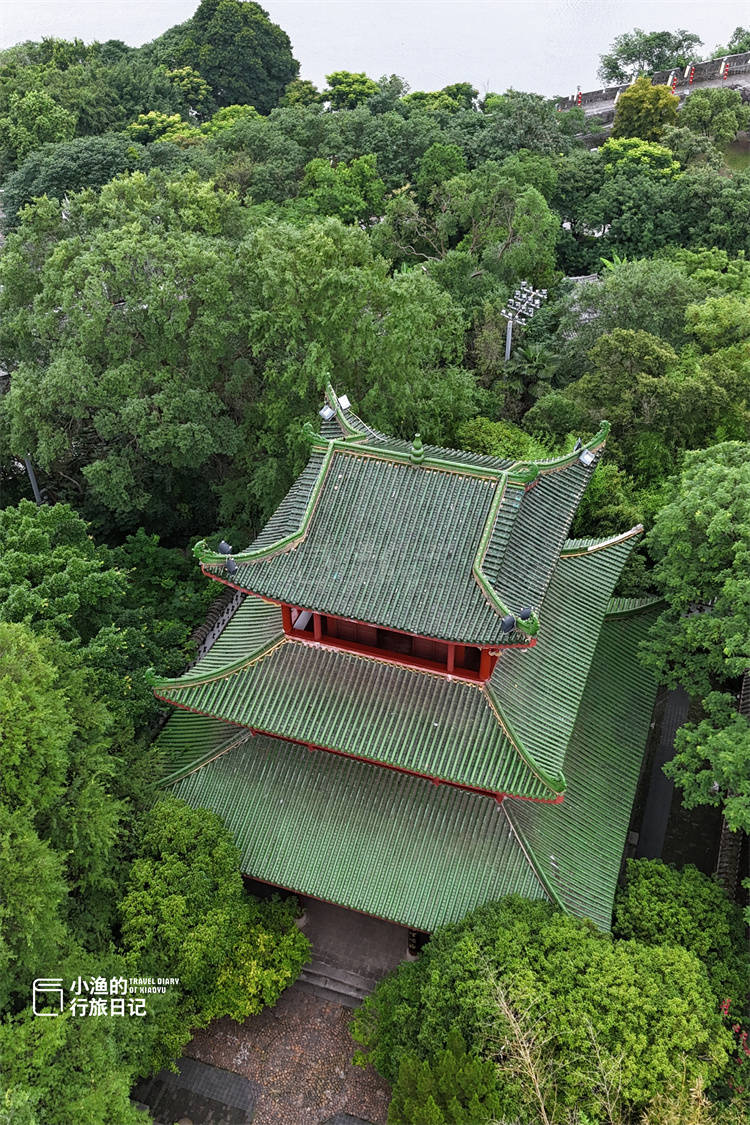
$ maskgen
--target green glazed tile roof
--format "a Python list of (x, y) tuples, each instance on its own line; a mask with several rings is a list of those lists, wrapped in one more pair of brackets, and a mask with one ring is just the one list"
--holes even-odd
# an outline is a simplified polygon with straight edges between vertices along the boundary
[(638, 664), (638, 647), (658, 613), (658, 602), (636, 611), (605, 619), (565, 762), (568, 785), (564, 801), (558, 805), (538, 805), (508, 799), (503, 804), (547, 886), (564, 907), (573, 914), (590, 917), (602, 930), (610, 927), (613, 901), (633, 802), (649, 728), (656, 688), (653, 678)]
[(501, 806), (489, 798), (331, 754), (313, 751), (258, 735), (169, 787), (170, 791), (193, 806), (211, 809), (224, 819), (240, 850), (242, 872), (252, 877), (426, 931), (459, 919), (475, 906), (510, 893), (536, 898), (547, 897), (515, 836)]
[(208, 716), (196, 715), (181, 711), (174, 711), (155, 744), (162, 762), (162, 776), (164, 780), (182, 775), (214, 759), (247, 738), (247, 729)]
[(563, 555), (558, 561), (540, 611), (540, 631), (537, 645), (532, 649), (503, 651), (487, 686), (495, 698), (516, 741), (545, 774), (555, 776), (564, 770), (564, 757), (601, 627), (611, 595), (626, 560), (641, 529), (636, 528), (622, 536), (607, 541), (587, 541), (587, 547), (569, 539), (565, 545)]
[[(180, 679), (154, 679), (157, 696), (184, 708), (276, 735), (471, 787), (549, 800), (560, 791), (537, 776), (508, 736), (483, 687), (477, 684), (323, 646), (286, 639), (272, 620), (279, 611), (253, 598), (247, 598), (208, 655)], [(222, 655), (227, 667), (217, 667)]]
[(310, 609), (441, 639), (490, 643), (505, 640), (497, 611), (489, 604), (472, 574), (472, 566), (499, 482), (384, 460), (380, 461), (337, 451), (330, 462), (306, 537), (294, 549), (252, 562), (243, 562), (240, 555), (235, 583), (256, 593)]
[(507, 603), (514, 607), (529, 606), (539, 612), (545, 592), (572, 521), (594, 468), (585, 468), (575, 460), (559, 468), (546, 469), (542, 465), (536, 482), (523, 496), (504, 552), (492, 581)]
[[(501, 621), (509, 612), (517, 616), (524, 607), (538, 608), (592, 467), (583, 468), (576, 453), (548, 462), (510, 464), (502, 460), (433, 447), (417, 448), (367, 428), (354, 414), (340, 411), (324, 425), (324, 437), (310, 436), (316, 447), (307, 467), (261, 534), (247, 550), (235, 554), (238, 569), (231, 582), (240, 589), (310, 610), (443, 640), (493, 646), (521, 643), (536, 632), (536, 619), (504, 633)], [(207, 551), (203, 543), (197, 549), (208, 574), (226, 579), (225, 558)], [(600, 449), (608, 428), (605, 422), (591, 449)]]

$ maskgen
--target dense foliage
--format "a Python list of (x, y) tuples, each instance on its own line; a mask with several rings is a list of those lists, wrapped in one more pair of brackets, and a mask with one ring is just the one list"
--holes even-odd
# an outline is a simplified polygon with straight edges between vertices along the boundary
[[(649, 535), (628, 566), (619, 592), (666, 599), (643, 658), (664, 684), (687, 686), (701, 711), (679, 733), (671, 772), (687, 804), (721, 804), (731, 827), (750, 828), (750, 735), (735, 706), (740, 674), (750, 665), (748, 469), (750, 438), (750, 170), (725, 154), (750, 112), (732, 89), (693, 90), (685, 105), (638, 74), (689, 64), (701, 43), (685, 30), (620, 35), (601, 62), (604, 82), (635, 81), (619, 99), (612, 136), (587, 138), (584, 114), (528, 91), (480, 92), (468, 81), (412, 92), (401, 76), (332, 70), (323, 90), (300, 78), (288, 37), (256, 2), (202, 0), (192, 18), (144, 46), (45, 39), (0, 53), (0, 166), (6, 239), (0, 252), (0, 958), (0, 1117), (23, 1123), (128, 1120), (131, 1080), (176, 1056), (192, 1026), (226, 1013), (240, 1018), (275, 1000), (306, 954), (288, 903), (256, 903), (241, 892), (234, 849), (216, 819), (164, 800), (154, 808), (158, 708), (141, 674), (148, 665), (176, 674), (192, 656), (188, 638), (212, 596), (183, 554), (191, 538), (214, 531), (246, 544), (275, 507), (309, 453), (302, 424), (313, 422), (329, 379), (378, 430), (505, 458), (553, 457), (610, 420), (608, 450), (578, 513), (572, 534), (608, 536), (642, 521)], [(496, 904), (433, 937), (420, 960), (384, 982), (356, 1020), (368, 1056), (395, 1087), (392, 1121), (477, 1120), (480, 1115), (560, 1124), (574, 1119), (668, 1125), (719, 1121), (703, 1090), (720, 1072), (731, 1042), (714, 1001), (747, 988), (737, 916), (716, 887), (693, 873), (633, 865), (618, 903), (614, 941), (539, 904)], [(106, 963), (112, 974), (149, 967), (182, 977), (182, 989), (139, 1026), (29, 1016), (29, 982), (41, 964), (97, 974)], [(531, 322), (514, 330), (507, 364), (505, 304), (523, 280), (549, 292)], [(32, 505), (24, 457), (39, 475), (45, 505)], [(726, 52), (750, 50), (750, 32), (738, 27)]]
[(707, 968), (717, 1000), (731, 1000), (731, 1009), (741, 1017), (750, 1002), (750, 959), (741, 909), (729, 899), (723, 887), (693, 866), (678, 870), (658, 860), (627, 860), (625, 878), (617, 893), (612, 929), (616, 937), (652, 945), (673, 944), (692, 951)]
[(548, 905), (511, 898), (478, 909), (458, 924), (435, 933), (417, 962), (403, 965), (383, 981), (354, 1018), (354, 1034), (366, 1050), (366, 1058), (389, 1081), (403, 1084), (399, 1070), (406, 1061), (406, 1075), (419, 1073), (410, 1060), (415, 1053), (433, 1070), (454, 1028), (485, 1058), (497, 1061), (497, 1094), (507, 1118), (536, 1121), (543, 1105), (549, 1122), (565, 1121), (574, 1109), (586, 1113), (595, 1121), (607, 1120), (607, 1096), (613, 1111), (631, 1120), (662, 1092), (718, 1077), (727, 1060), (732, 1038), (724, 1027), (705, 969), (693, 953), (674, 945), (647, 945), (637, 941), (614, 941), (594, 930), (591, 924), (564, 916)]
[(132, 866), (124, 899), (120, 902), (123, 947), (134, 972), (178, 976), (189, 1005), (183, 1016), (190, 1026), (200, 1026), (226, 1014), (239, 1021), (275, 1002), (309, 957), (309, 942), (294, 923), (294, 900), (261, 903), (244, 894), (236, 847), (219, 818), (205, 810), (195, 810), (172, 798), (163, 799), (145, 816), (139, 839), (138, 855)]

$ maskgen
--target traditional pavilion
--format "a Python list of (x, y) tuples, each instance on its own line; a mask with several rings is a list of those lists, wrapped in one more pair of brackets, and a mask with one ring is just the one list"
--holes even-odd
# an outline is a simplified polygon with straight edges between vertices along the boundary
[(614, 587), (642, 527), (604, 540), (566, 538), (572, 520), (604, 443), (607, 423), (590, 443), (555, 461), (514, 462), (393, 439), (370, 428), (328, 387), (321, 434), (306, 426), (313, 450), (307, 466), (258, 538), (244, 551), (196, 549), (204, 574), (241, 592), (237, 609), (209, 651), (183, 677), (153, 679), (155, 694), (176, 707), (158, 743), (165, 755), (164, 787), (190, 804), (217, 812), (234, 835), (246, 876), (425, 931), (459, 919), (476, 905), (511, 893), (550, 900), (607, 930), (656, 688), (637, 660), (638, 645), (656, 615), (653, 602), (613, 598)]

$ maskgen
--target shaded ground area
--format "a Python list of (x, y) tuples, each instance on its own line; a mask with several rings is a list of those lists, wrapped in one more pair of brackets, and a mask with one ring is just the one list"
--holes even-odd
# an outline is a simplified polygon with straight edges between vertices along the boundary
[(178, 1063), (179, 1073), (164, 1071), (138, 1085), (132, 1094), (140, 1107), (148, 1108), (155, 1122), (170, 1125), (174, 1122), (190, 1122), (194, 1125), (252, 1125), (259, 1089), (256, 1084), (243, 1077), (184, 1057)]
[(316, 956), (330, 964), (359, 973), (366, 977), (380, 979), (402, 962), (407, 957), (408, 929), (392, 923), (314, 899), (303, 898), (306, 920), (303, 929), (311, 943)]
[(640, 833), (635, 853), (638, 857), (660, 858), (679, 867), (692, 863), (709, 876), (715, 871), (721, 826), (721, 809), (703, 805), (689, 811), (683, 807), (679, 790), (664, 776), (662, 766), (674, 756), (674, 739), (677, 729), (689, 718), (690, 697), (681, 689), (662, 693), (657, 701), (647, 755), (631, 824)]
[(390, 1092), (388, 1087), (371, 1068), (363, 1069), (352, 1065), (351, 1060), (356, 1047), (348, 1031), (351, 1011), (341, 1005), (324, 1001), (292, 985), (275, 1006), (239, 1024), (225, 1018), (197, 1034), (185, 1051), (191, 1058), (219, 1067), (251, 1080), (259, 1089), (253, 1125), (323, 1125), (340, 1114), (347, 1114), (375, 1125), (385, 1125)]

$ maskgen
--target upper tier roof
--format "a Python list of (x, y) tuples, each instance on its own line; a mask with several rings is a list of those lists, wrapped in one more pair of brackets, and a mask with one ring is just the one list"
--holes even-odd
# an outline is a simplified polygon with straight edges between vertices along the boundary
[[(308, 465), (252, 547), (234, 556), (238, 568), (230, 583), (248, 592), (310, 610), (447, 641), (497, 646), (527, 642), (538, 626), (535, 616), (596, 459), (584, 466), (579, 451), (554, 461), (512, 462), (471, 454), (388, 438), (364, 425), (349, 409), (344, 410), (329, 387), (328, 398), (332, 415), (319, 435), (310, 434), (314, 449)], [(207, 573), (226, 581), (226, 556), (195, 548)], [(535, 612), (511, 631), (502, 620), (528, 607)], [(595, 454), (603, 444), (608, 427), (606, 423), (588, 448)]]

